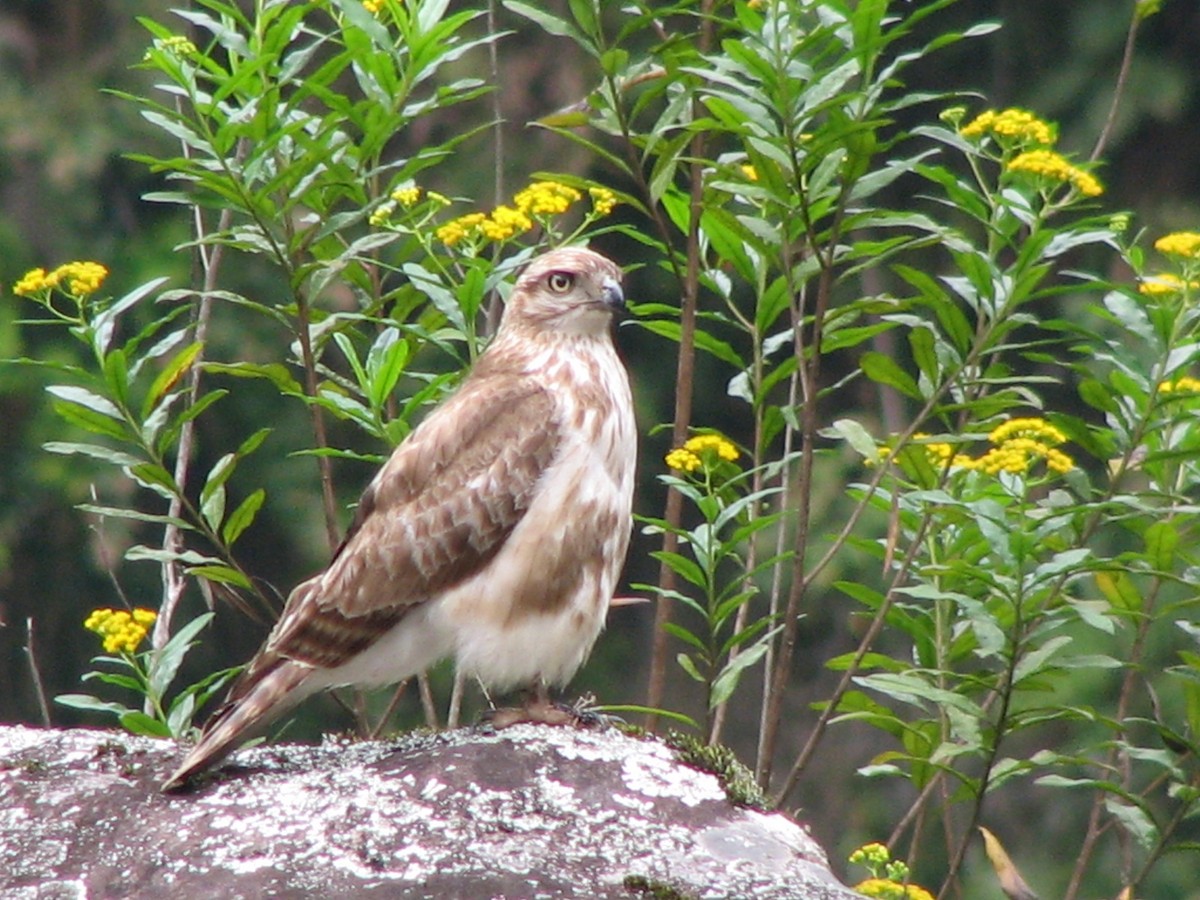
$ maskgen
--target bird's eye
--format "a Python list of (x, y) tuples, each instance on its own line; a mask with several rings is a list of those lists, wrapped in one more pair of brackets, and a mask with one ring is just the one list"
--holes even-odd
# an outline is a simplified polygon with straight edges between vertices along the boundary
[(553, 272), (548, 275), (547, 283), (552, 292), (560, 294), (568, 292), (574, 286), (574, 276), (566, 272)]

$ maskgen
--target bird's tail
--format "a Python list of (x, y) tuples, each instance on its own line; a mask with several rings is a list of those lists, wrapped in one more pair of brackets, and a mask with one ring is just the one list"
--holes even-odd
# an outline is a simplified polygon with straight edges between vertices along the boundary
[(210, 717), (199, 740), (161, 788), (165, 793), (184, 787), (192, 777), (219, 762), (246, 740), (261, 732), (269, 723), (319, 688), (315, 685), (308, 685), (314, 672), (313, 667), (277, 656), (267, 660), (255, 660), (233, 689), (227, 702)]

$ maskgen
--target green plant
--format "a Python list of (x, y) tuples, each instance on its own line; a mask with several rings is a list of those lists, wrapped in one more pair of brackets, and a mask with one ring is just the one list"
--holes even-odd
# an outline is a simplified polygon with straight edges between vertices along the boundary
[[(950, 34), (932, 24), (946, 4), (797, 3), (677, 3), (668, 23), (653, 4), (640, 4), (611, 31), (589, 4), (572, 4), (569, 20), (514, 2), (507, 6), (578, 43), (604, 70), (586, 105), (599, 141), (573, 118), (541, 121), (624, 171), (679, 288), (679, 304), (645, 304), (643, 326), (679, 343), (672, 446), (682, 447), (693, 425), (695, 387), (715, 369), (745, 406), (736, 430), (747, 435), (746, 523), (771, 520), (755, 541), (713, 541), (715, 517), (732, 502), (711, 481), (672, 477), (664, 512), (651, 523), (661, 534), (658, 623), (647, 706), (661, 706), (669, 658), (703, 686), (712, 737), (737, 689), (736, 677), (717, 685), (726, 646), (712, 638), (757, 628), (767, 675), (760, 707), (756, 772), (777, 803), (788, 799), (821, 746), (848, 728), (870, 724), (895, 742), (861, 772), (904, 777), (917, 794), (888, 843), (910, 837), (910, 859), (920, 859), (929, 835), (941, 831), (949, 864), (940, 892), (954, 889), (968, 845), (991, 797), (1025, 777), (1045, 787), (1089, 787), (1095, 794), (1070, 895), (1089, 868), (1103, 870), (1095, 846), (1115, 831), (1134, 838), (1116, 870), (1090, 873), (1135, 889), (1168, 848), (1192, 849), (1179, 824), (1194, 815), (1191, 750), (1180, 759), (1141, 743), (1138, 709), (1169, 689), (1176, 710), (1186, 694), (1155, 674), (1146, 654), (1180, 610), (1194, 610), (1190, 533), (1191, 424), (1183, 405), (1197, 348), (1192, 331), (1195, 247), (1181, 234), (1158, 244), (1179, 269), (1148, 277), (1128, 216), (1099, 210), (1104, 187), (1093, 166), (1060, 149), (1056, 128), (1024, 109), (985, 110), (975, 117), (951, 99), (904, 89), (906, 69), (949, 44), (986, 35), (990, 24)], [(858, 648), (831, 661), (840, 679), (799, 747), (780, 743), (805, 605), (837, 588), (863, 608)], [(1026, 738), (1063, 727), (1109, 738), (1104, 754), (1032, 752)], [(1115, 704), (1073, 696), (1087, 680), (1115, 677), (1123, 684)], [(1132, 268), (1144, 290), (1100, 276), (1116, 259)], [(1059, 766), (1077, 766), (1100, 774), (1063, 782)], [(853, 480), (848, 504), (837, 502), (829, 485)], [(867, 466), (858, 482), (849, 450)], [(874, 390), (878, 408), (854, 401)]]
[(200, 631), (209, 624), (214, 614), (208, 612), (194, 619), (176, 633), (162, 650), (138, 651), (157, 615), (151, 610), (139, 608), (132, 611), (101, 609), (94, 610), (85, 622), (85, 628), (98, 634), (108, 655), (94, 658), (93, 664), (102, 664), (118, 671), (95, 670), (85, 675), (84, 680), (95, 680), (128, 690), (144, 699), (146, 711), (137, 710), (87, 694), (66, 694), (57, 696), (56, 703), (77, 709), (115, 715), (123, 727), (136, 734), (181, 739), (195, 737), (192, 719), (195, 713), (239, 671), (240, 667), (218, 671), (183, 689), (168, 701), (167, 693), (187, 653), (195, 644)]
[[(670, 443), (675, 464), (661, 514), (645, 519), (661, 541), (648, 708), (663, 707), (670, 674), (699, 692), (705, 740), (717, 741), (732, 709), (753, 708), (758, 728), (731, 737), (755, 752), (755, 778), (776, 804), (788, 803), (824, 747), (861, 748), (860, 777), (898, 779), (909, 792), (889, 840), (942, 895), (959, 890), (974, 830), (1019, 790), (1068, 809), (1078, 852), (1064, 895), (1148, 891), (1167, 880), (1173, 854), (1196, 851), (1198, 694), (1196, 522), (1200, 234), (1176, 231), (1145, 250), (1128, 214), (1107, 211), (1101, 166), (1070, 152), (1052, 124), (1023, 108), (967, 110), (961, 95), (917, 92), (904, 84), (913, 68), (948, 46), (984, 38), (994, 24), (953, 31), (939, 24), (951, 1), (821, 0), (634, 2), (616, 13), (582, 0), (560, 15), (514, 0), (507, 10), (574, 44), (595, 73), (595, 87), (575, 105), (533, 123), (583, 148), (623, 189), (594, 189), (580, 228), (594, 235), (614, 200), (623, 203), (624, 235), (644, 248), (678, 294), (637, 306), (641, 329), (677, 347)], [(179, 13), (190, 35), (147, 21), (158, 94), (130, 98), (181, 145), (177, 155), (142, 159), (181, 188), (154, 197), (184, 206), (195, 219), (196, 290), (155, 295), (156, 282), (106, 306), (80, 290), (41, 297), (46, 316), (79, 337), (87, 362), (54, 366), (70, 382), (53, 387), (60, 413), (98, 439), (51, 447), (113, 465), (162, 498), (166, 512), (92, 503), (90, 511), (166, 529), (161, 546), (134, 550), (168, 573), (155, 646), (166, 646), (171, 610), (192, 578), (214, 591), (260, 592), (231, 549), (269, 498), (235, 477), (266, 434), (243, 435), (201, 476), (188, 435), (233, 378), (255, 378), (306, 408), (312, 436), (298, 451), (318, 459), (329, 543), (338, 538), (331, 460), (375, 459), (450, 387), (479, 348), (488, 307), (514, 265), (541, 244), (582, 233), (554, 217), (589, 185), (580, 178), (540, 179), (523, 200), (497, 192), (489, 213), (434, 191), (441, 163), (477, 130), (465, 125), (444, 141), (393, 154), (395, 135), (491, 86), (457, 64), (496, 39), (478, 30), (479, 12), (438, 2), (202, 2)], [(827, 660), (835, 681), (798, 738), (795, 677), (805, 619), (855, 639), (854, 649)], [(213, 358), (205, 329), (214, 318), (271, 329), (270, 361)], [(719, 427), (744, 447), (737, 463), (695, 442), (697, 422)], [(228, 275), (232, 252), (259, 275), (256, 291)], [(368, 450), (337, 446), (329, 426), (346, 424)], [(1137, 3), (1129, 43), (1156, 5)], [(750, 673), (761, 663), (762, 692), (752, 701)], [(36, 296), (45, 271), (22, 286)]]

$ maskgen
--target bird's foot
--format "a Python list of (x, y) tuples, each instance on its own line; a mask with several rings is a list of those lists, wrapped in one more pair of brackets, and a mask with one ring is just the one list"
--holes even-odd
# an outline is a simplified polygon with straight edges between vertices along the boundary
[(515, 708), (493, 708), (482, 715), (482, 724), (494, 730), (499, 730), (518, 724), (542, 724), (583, 728), (594, 728), (607, 724), (608, 718), (593, 710), (594, 696), (589, 694), (580, 698), (573, 704), (551, 701), (543, 692), (528, 697), (523, 706)]

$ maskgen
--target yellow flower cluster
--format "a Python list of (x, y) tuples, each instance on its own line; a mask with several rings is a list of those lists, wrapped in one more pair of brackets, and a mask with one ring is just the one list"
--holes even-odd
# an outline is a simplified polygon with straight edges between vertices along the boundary
[(103, 640), (103, 647), (106, 653), (132, 654), (146, 637), (157, 616), (155, 612), (148, 609), (138, 608), (131, 611), (102, 608), (93, 611), (84, 622), (84, 628), (99, 635)]
[(1052, 127), (1028, 111), (1017, 108), (1010, 108), (1002, 111), (988, 110), (982, 113), (961, 129), (961, 136), (968, 138), (983, 137), (989, 134), (1015, 139), (1022, 142), (1046, 145), (1054, 144), (1056, 138)]
[[(1075, 468), (1071, 456), (1056, 448), (1067, 440), (1062, 431), (1041, 418), (1014, 418), (1000, 425), (989, 434), (989, 440), (994, 446), (979, 458), (956, 452), (952, 444), (941, 442), (928, 443), (923, 446), (931, 464), (938, 468), (950, 467), (955, 469), (980, 471), (993, 476), (1001, 471), (1017, 474), (1027, 473), (1038, 461), (1043, 460), (1051, 471), (1062, 474)], [(880, 459), (886, 459), (893, 453), (890, 447), (879, 447)], [(918, 440), (929, 436), (921, 433), (912, 435)]]
[(483, 220), (479, 226), (484, 236), (491, 240), (498, 241), (507, 239), (519, 233), (523, 233), (533, 228), (533, 222), (525, 212), (505, 205), (501, 205), (492, 211), (491, 215)]
[(1154, 248), (1165, 255), (1176, 256), (1194, 260), (1200, 259), (1200, 233), (1194, 232), (1174, 232), (1158, 239), (1154, 244)]
[(514, 196), (514, 203), (517, 209), (528, 215), (554, 215), (564, 213), (573, 203), (582, 199), (582, 194), (574, 188), (559, 182), (549, 181), (533, 182)]
[(855, 885), (853, 890), (868, 897), (877, 898), (881, 900), (934, 900), (934, 896), (928, 891), (916, 885), (907, 884), (884, 878), (869, 878)]
[(393, 190), (390, 196), (392, 200), (404, 207), (410, 207), (417, 203), (421, 195), (421, 188), (411, 185)]
[(373, 15), (377, 15), (383, 8), (385, 4), (385, 0), (363, 0), (363, 5), (365, 9)]
[(1200, 393), (1200, 379), (1193, 378), (1188, 376), (1184, 376), (1174, 381), (1168, 380), (1159, 383), (1157, 390), (1161, 393)]
[(923, 888), (906, 883), (910, 873), (909, 866), (903, 860), (893, 860), (886, 845), (877, 842), (864, 845), (853, 852), (848, 859), (852, 864), (861, 865), (870, 870), (872, 876), (856, 885), (853, 889), (866, 896), (886, 900), (934, 900), (933, 895)]
[[(381, 227), (387, 224), (398, 205), (407, 208), (414, 206), (420, 199), (422, 192), (420, 187), (411, 185), (397, 188), (390, 193), (390, 199), (381, 204), (369, 215), (368, 222), (373, 227)], [(445, 205), (449, 205), (449, 200), (436, 192), (429, 192), (428, 197)]]
[(36, 268), (27, 272), (23, 276), (13, 287), (13, 293), (19, 296), (32, 296), (56, 288), (76, 297), (90, 295), (98, 290), (108, 274), (108, 270), (103, 264), (87, 261), (77, 261), (64, 264), (49, 272), (42, 268)]
[(1006, 171), (1024, 173), (1071, 185), (1085, 197), (1095, 197), (1103, 193), (1103, 187), (1095, 177), (1085, 170), (1071, 163), (1062, 155), (1046, 148), (1022, 152), (1007, 163)]
[[(572, 204), (582, 199), (583, 195), (579, 190), (560, 182), (542, 181), (533, 183), (515, 195), (511, 205), (499, 205), (489, 214), (477, 212), (466, 214), (439, 227), (435, 233), (440, 242), (451, 247), (467, 239), (505, 240), (533, 229), (535, 217), (548, 217), (566, 212)], [(610, 189), (597, 186), (588, 189), (594, 215), (600, 217), (610, 214), (618, 202), (616, 194)], [(429, 192), (429, 199), (449, 203), (442, 195)], [(396, 202), (404, 203), (406, 199), (395, 192), (391, 195)]]
[(181, 35), (174, 35), (156, 42), (157, 47), (179, 58), (184, 58), (196, 55), (198, 52), (196, 45), (186, 37)]
[(740, 165), (741, 173), (750, 181), (753, 182), (758, 182), (758, 174), (756, 169), (753, 165), (747, 164)]
[(1178, 276), (1171, 273), (1161, 273), (1146, 278), (1140, 283), (1138, 289), (1141, 294), (1151, 296), (1158, 296), (1170, 294), (1181, 293), (1187, 289), (1196, 290), (1200, 289), (1200, 281), (1185, 281)]
[(720, 461), (735, 462), (739, 457), (739, 453), (735, 445), (726, 438), (718, 434), (709, 433), (695, 436), (686, 441), (682, 447), (672, 449), (665, 457), (666, 465), (673, 470), (690, 473), (699, 469), (707, 463), (714, 464)]
[(989, 135), (1008, 140), (1017, 145), (1032, 145), (1036, 148), (1017, 154), (1005, 167), (1007, 171), (1028, 174), (1070, 185), (1085, 197), (1095, 197), (1103, 193), (1103, 186), (1091, 173), (1073, 164), (1062, 155), (1049, 148), (1058, 140), (1053, 127), (1030, 112), (1016, 107), (1000, 111), (988, 110), (979, 115), (959, 131), (964, 138), (982, 138)]
[[(196, 45), (186, 37), (179, 35), (176, 35), (154, 41), (154, 49), (168, 53), (180, 59), (184, 59), (197, 55), (198, 51)], [(143, 56), (143, 61), (148, 62), (152, 60), (152, 51), (148, 49)]]
[(480, 233), (482, 224), (487, 218), (485, 214), (476, 212), (461, 216), (439, 227), (435, 232), (437, 239), (445, 245), (451, 247), (468, 237), (474, 236)]
[(890, 859), (890, 852), (886, 845), (879, 842), (871, 842), (860, 847), (853, 851), (847, 859), (851, 864), (864, 865), (873, 870), (887, 863)]
[(1039, 418), (1015, 418), (997, 427), (989, 435), (989, 441), (996, 446), (978, 459), (973, 461), (969, 467), (990, 474), (996, 474), (1002, 471), (1017, 474), (1027, 473), (1039, 460), (1044, 460), (1050, 470), (1061, 474), (1071, 471), (1075, 465), (1070, 456), (1056, 448), (1066, 441), (1066, 436), (1056, 427)]
[(589, 188), (588, 192), (593, 204), (593, 208), (596, 214), (601, 217), (609, 215), (618, 203), (615, 193), (611, 190), (604, 187), (595, 186)]

